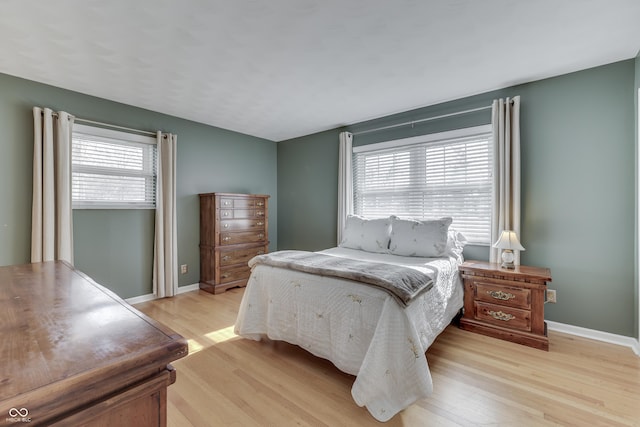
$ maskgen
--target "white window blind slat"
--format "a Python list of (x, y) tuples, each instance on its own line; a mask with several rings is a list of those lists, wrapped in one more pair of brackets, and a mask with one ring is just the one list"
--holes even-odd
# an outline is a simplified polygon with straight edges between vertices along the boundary
[[(72, 199), (74, 208), (136, 208), (151, 209), (155, 208), (157, 150), (154, 138), (142, 138), (138, 135), (119, 132), (96, 128), (96, 134), (91, 133), (91, 127), (82, 126), (82, 131), (74, 131), (72, 138)], [(106, 138), (105, 133), (114, 135)]]
[(492, 176), (491, 130), (484, 127), (482, 133), (475, 129), (469, 131), (473, 135), (464, 135), (464, 129), (459, 135), (442, 138), (437, 135), (425, 136), (425, 142), (416, 142), (416, 138), (411, 138), (411, 145), (403, 146), (401, 142), (394, 142), (392, 148), (370, 149), (361, 147), (353, 154), (354, 188), (354, 213), (368, 217), (383, 217), (394, 215), (426, 219), (450, 216), (454, 219), (452, 226), (463, 233), (471, 243), (490, 244)]

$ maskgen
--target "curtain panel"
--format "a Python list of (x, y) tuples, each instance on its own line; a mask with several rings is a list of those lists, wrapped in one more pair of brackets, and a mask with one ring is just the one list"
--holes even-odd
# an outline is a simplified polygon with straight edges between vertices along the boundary
[(176, 193), (176, 168), (177, 136), (172, 134), (157, 133), (157, 151), (158, 163), (156, 187), (156, 210), (153, 271), (153, 292), (158, 298), (174, 296), (178, 288), (177, 234)]
[(54, 112), (48, 108), (33, 107), (34, 123), (33, 182), (32, 205), (31, 262), (39, 262), (61, 260), (73, 265), (72, 195), (71, 142), (74, 117), (66, 112)]
[(348, 132), (341, 132), (339, 135), (339, 159), (338, 182), (338, 199), (337, 234), (337, 245), (341, 242), (346, 219), (348, 215), (353, 213), (353, 188), (352, 153), (352, 145), (353, 135)]
[[(491, 242), (496, 242), (503, 230), (514, 230), (520, 238), (521, 232), (521, 165), (520, 138), (520, 95), (512, 98), (494, 100), (492, 104), (492, 123), (494, 143), (493, 198)], [(501, 253), (499, 249), (490, 247), (490, 262), (499, 262)], [(514, 250), (515, 259), (513, 264), (520, 265), (520, 251)]]

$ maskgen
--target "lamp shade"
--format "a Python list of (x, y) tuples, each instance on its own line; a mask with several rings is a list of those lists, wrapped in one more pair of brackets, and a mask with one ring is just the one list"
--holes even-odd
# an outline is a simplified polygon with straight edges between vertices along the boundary
[(499, 238), (493, 245), (493, 247), (501, 249), (520, 250), (522, 251), (526, 249), (520, 244), (516, 232), (511, 230), (503, 230)]

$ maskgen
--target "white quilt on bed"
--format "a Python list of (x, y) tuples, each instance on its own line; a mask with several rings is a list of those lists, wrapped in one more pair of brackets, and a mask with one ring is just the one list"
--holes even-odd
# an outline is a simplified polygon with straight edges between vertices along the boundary
[(258, 341), (265, 336), (273, 340), (281, 340), (300, 346), (315, 355), (330, 360), (341, 370), (357, 377), (352, 388), (352, 395), (358, 406), (365, 406), (378, 421), (387, 421), (398, 412), (432, 392), (432, 381), (425, 355), (425, 351), (450, 322), (463, 304), (463, 289), (458, 272), (459, 259), (452, 258), (421, 258), (372, 253), (343, 248), (332, 248), (321, 253), (389, 263), (424, 265), (433, 272), (434, 287), (421, 295), (404, 309), (385, 291), (348, 280), (319, 276), (262, 265), (255, 265), (246, 288), (235, 326), (235, 334)]

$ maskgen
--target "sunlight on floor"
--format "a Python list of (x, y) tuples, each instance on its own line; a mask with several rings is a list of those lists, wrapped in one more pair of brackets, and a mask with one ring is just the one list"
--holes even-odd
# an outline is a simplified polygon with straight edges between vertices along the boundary
[(234, 332), (234, 325), (207, 333), (196, 339), (188, 339), (189, 355), (194, 354), (210, 346), (230, 340), (239, 337)]
[(197, 341), (193, 339), (188, 339), (188, 355), (191, 355), (198, 352), (204, 348), (202, 344)]
[(203, 335), (215, 343), (220, 343), (238, 337), (234, 332), (234, 325), (208, 333)]

